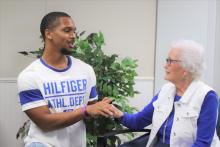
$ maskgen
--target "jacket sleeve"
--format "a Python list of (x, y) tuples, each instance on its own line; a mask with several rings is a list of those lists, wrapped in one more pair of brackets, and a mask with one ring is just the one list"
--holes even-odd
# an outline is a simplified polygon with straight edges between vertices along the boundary
[(145, 127), (151, 124), (152, 122), (152, 118), (154, 109), (153, 104), (154, 101), (157, 100), (158, 96), (158, 93), (157, 96), (156, 94), (148, 105), (144, 107), (144, 109), (139, 112), (138, 112), (134, 114), (129, 114), (125, 112), (123, 117), (120, 119), (120, 123), (129, 128), (135, 130), (143, 129)]
[(218, 102), (218, 98), (216, 93), (213, 91), (209, 91), (206, 96), (205, 98), (202, 106), (201, 109), (197, 124), (197, 134), (195, 143), (191, 146), (194, 147), (207, 147), (211, 146), (212, 141), (215, 133), (216, 124), (217, 120)]

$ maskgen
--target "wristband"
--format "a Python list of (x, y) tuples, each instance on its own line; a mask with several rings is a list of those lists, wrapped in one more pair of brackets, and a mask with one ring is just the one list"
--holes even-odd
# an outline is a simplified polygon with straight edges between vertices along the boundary
[(81, 110), (82, 110), (82, 112), (83, 116), (88, 117), (89, 116), (86, 110), (87, 106), (85, 105), (84, 105)]

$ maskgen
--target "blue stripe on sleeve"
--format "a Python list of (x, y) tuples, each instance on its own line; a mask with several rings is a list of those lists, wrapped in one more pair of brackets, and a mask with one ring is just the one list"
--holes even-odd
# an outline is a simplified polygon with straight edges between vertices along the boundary
[(97, 95), (96, 85), (95, 87), (94, 85), (91, 89), (90, 95), (89, 98), (91, 99), (96, 97)]
[(34, 102), (36, 101), (43, 100), (43, 97), (40, 91), (41, 90), (35, 89), (33, 90), (22, 91), (19, 93), (20, 101), (21, 105), (23, 105), (30, 102)]

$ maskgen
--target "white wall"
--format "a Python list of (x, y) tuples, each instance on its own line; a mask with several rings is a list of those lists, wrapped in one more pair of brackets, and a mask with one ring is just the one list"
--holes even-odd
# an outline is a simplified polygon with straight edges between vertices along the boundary
[(218, 93), (220, 97), (220, 1), (218, 0), (217, 3), (216, 20), (216, 35), (215, 42), (216, 40), (215, 53), (214, 69), (214, 87), (217, 92), (218, 92)]
[(181, 39), (181, 38), (190, 39), (194, 40), (202, 44), (206, 49), (206, 55), (207, 69), (205, 70), (203, 80), (212, 86), (214, 85), (214, 80), (213, 76), (214, 70), (215, 41), (216, 19), (216, 0), (158, 0), (158, 6), (157, 27), (156, 44), (155, 77), (155, 91), (156, 93), (159, 89), (165, 82), (163, 79), (164, 75), (164, 70), (163, 65), (165, 64), (165, 60), (167, 56), (170, 44), (172, 40)]
[(154, 80), (153, 78), (145, 78), (139, 77), (135, 79), (135, 87), (134, 85), (135, 90), (136, 90), (141, 93), (136, 95), (132, 98), (129, 98), (129, 101), (130, 105), (138, 109), (138, 110), (142, 110), (144, 107), (145, 106), (149, 103), (153, 96)]

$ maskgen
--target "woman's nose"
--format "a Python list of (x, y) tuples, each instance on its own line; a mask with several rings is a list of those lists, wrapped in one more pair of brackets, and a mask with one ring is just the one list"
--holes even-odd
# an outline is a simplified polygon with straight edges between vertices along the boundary
[(166, 69), (169, 64), (167, 63), (165, 63), (163, 67)]

